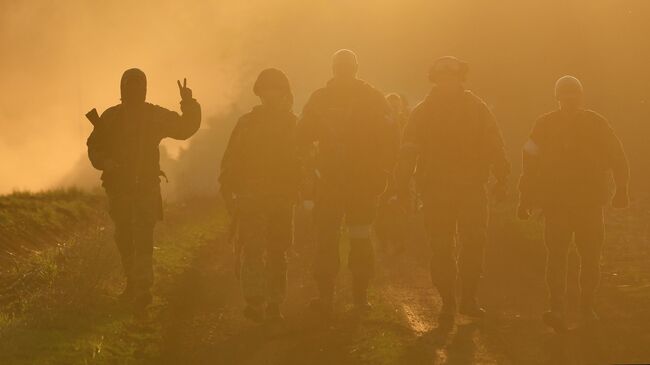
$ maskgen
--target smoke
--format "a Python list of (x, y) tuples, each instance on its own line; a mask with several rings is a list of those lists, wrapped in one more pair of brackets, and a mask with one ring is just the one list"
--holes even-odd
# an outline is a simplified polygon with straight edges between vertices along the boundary
[[(262, 68), (274, 66), (285, 70), (292, 81), (298, 112), (311, 92), (324, 84), (329, 76), (330, 55), (338, 48), (353, 48), (359, 55), (361, 76), (385, 91), (398, 91), (414, 102), (421, 99), (430, 87), (425, 76), (433, 59), (451, 53), (470, 63), (469, 85), (492, 106), (502, 126), (514, 162), (536, 116), (554, 107), (552, 88), (556, 79), (565, 74), (577, 75), (584, 83), (589, 106), (607, 116), (626, 142), (634, 166), (646, 164), (645, 136), (650, 130), (642, 121), (649, 119), (650, 73), (645, 72), (650, 56), (645, 37), (649, 30), (650, 2), (642, 0), (609, 1), (525, 2), (512, 0), (493, 2), (363, 0), (351, 1), (250, 0), (139, 1), (37, 0), (28, 2), (0, 1), (0, 79), (3, 85), (0, 100), (0, 194), (15, 189), (41, 189), (82, 180), (96, 181), (96, 173), (86, 173), (85, 140), (92, 128), (82, 115), (95, 106), (101, 111), (119, 102), (119, 78), (125, 69), (138, 66), (148, 74), (148, 101), (177, 110), (179, 98), (175, 80), (186, 77), (208, 120), (225, 126), (203, 124), (213, 132), (228, 133), (227, 125), (237, 118), (231, 110), (247, 110), (256, 102), (250, 90), (253, 79)], [(189, 145), (165, 142), (172, 159)]]
[[(85, 152), (85, 141), (92, 128), (82, 115), (95, 106), (101, 111), (119, 102), (119, 82), (122, 71), (131, 67), (139, 67), (147, 73), (149, 84), (148, 101), (178, 110), (179, 95), (175, 80), (187, 77), (188, 83), (203, 106), (205, 115), (216, 115), (239, 99), (243, 82), (248, 72), (241, 47), (247, 43), (242, 33), (248, 24), (230, 16), (246, 10), (235, 1), (225, 4), (209, 2), (181, 3), (173, 1), (105, 2), (72, 0), (68, 1), (3, 2), (0, 6), (0, 42), (4, 51), (0, 61), (0, 78), (6, 83), (0, 103), (0, 193), (15, 189), (40, 189), (50, 187), (60, 181), (69, 182), (68, 172), (88, 164), (78, 158)], [(172, 154), (177, 153), (180, 145), (171, 143), (168, 147)]]

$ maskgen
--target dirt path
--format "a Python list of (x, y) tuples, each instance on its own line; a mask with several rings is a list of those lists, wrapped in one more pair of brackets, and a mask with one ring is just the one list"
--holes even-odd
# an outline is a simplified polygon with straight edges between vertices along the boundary
[[(545, 255), (539, 220), (523, 224), (512, 219), (513, 206), (494, 207), (480, 299), (490, 313), (484, 321), (476, 322), (459, 316), (454, 326), (440, 326), (435, 319), (441, 305), (429, 279), (429, 251), (420, 229), (414, 229), (405, 253), (397, 256), (380, 247), (378, 253), (377, 276), (371, 292), (372, 312), (359, 316), (350, 311), (349, 271), (342, 270), (337, 288), (336, 317), (327, 323), (315, 317), (306, 307), (316, 291), (309, 271), (314, 243), (304, 216), (299, 216), (297, 237), (290, 256), (288, 297), (283, 309), (287, 320), (283, 326), (260, 326), (247, 322), (241, 314), (243, 303), (233, 267), (232, 248), (225, 240), (228, 221), (216, 201), (203, 200), (170, 206), (165, 221), (158, 227), (155, 251), (156, 271), (155, 299), (148, 319), (135, 319), (114, 300), (122, 285), (118, 259), (106, 219), (68, 244), (36, 256), (19, 273), (28, 273), (29, 285), (16, 292), (9, 304), (0, 305), (0, 364), (282, 364), (575, 364), (650, 363), (650, 266), (649, 223), (650, 199), (637, 201), (628, 212), (608, 211), (608, 242), (605, 255), (602, 285), (597, 303), (602, 319), (599, 325), (571, 331), (564, 335), (553, 334), (540, 323), (540, 316), (545, 307), (544, 268)], [(571, 256), (569, 301), (575, 313), (577, 285), (576, 253)], [(344, 254), (348, 243), (341, 242)]]
[[(287, 319), (284, 327), (274, 328), (254, 325), (245, 321), (240, 313), (242, 302), (233, 272), (230, 250), (222, 233), (202, 247), (188, 270), (178, 278), (170, 295), (173, 299), (164, 314), (162, 358), (168, 364), (491, 364), (584, 364), (650, 360), (650, 354), (643, 342), (649, 335), (645, 326), (622, 327), (616, 317), (629, 318), (624, 312), (632, 303), (636, 306), (634, 318), (647, 318), (650, 294), (621, 297), (616, 285), (605, 277), (601, 293), (603, 324), (592, 328), (574, 330), (563, 336), (552, 334), (538, 320), (545, 306), (544, 275), (544, 249), (539, 237), (539, 221), (523, 226), (509, 218), (510, 209), (495, 209), (491, 231), (491, 244), (487, 252), (485, 278), (480, 297), (491, 313), (484, 322), (475, 322), (459, 316), (455, 327), (442, 328), (434, 320), (441, 304), (429, 282), (426, 246), (419, 239), (412, 242), (406, 255), (398, 257), (379, 252), (379, 272), (372, 295), (374, 306), (372, 313), (359, 317), (349, 311), (348, 273), (343, 270), (338, 291), (337, 316), (331, 323), (324, 324), (311, 316), (305, 305), (315, 292), (308, 270), (313, 243), (303, 239), (297, 242), (290, 260), (290, 289), (284, 309)], [(610, 229), (610, 241), (630, 240), (628, 251), (643, 243), (647, 237), (630, 237), (628, 232), (641, 229), (615, 213), (611, 219), (616, 223)], [(622, 337), (612, 339), (609, 333), (619, 333)], [(575, 282), (576, 273), (573, 269), (570, 279)], [(624, 228), (620, 220), (627, 222)]]

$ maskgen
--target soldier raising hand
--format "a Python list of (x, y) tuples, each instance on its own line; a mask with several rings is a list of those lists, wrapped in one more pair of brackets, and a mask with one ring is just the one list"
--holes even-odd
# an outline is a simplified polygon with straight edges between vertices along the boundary
[(94, 129), (87, 142), (89, 159), (95, 168), (102, 171), (102, 182), (109, 200), (109, 213), (115, 225), (115, 238), (121, 258), (126, 278), (126, 286), (121, 298), (126, 302), (133, 304), (136, 311), (142, 312), (152, 301), (150, 290), (153, 283), (153, 230), (156, 222), (162, 218), (162, 202), (159, 183), (162, 173), (159, 162), (159, 144), (163, 138), (188, 139), (200, 128), (201, 109), (184, 80), (183, 86), (178, 82), (182, 98), (181, 103), (182, 114), (146, 102), (147, 81), (144, 73), (138, 69), (130, 69), (124, 72), (121, 81), (121, 103), (106, 110), (95, 124)]

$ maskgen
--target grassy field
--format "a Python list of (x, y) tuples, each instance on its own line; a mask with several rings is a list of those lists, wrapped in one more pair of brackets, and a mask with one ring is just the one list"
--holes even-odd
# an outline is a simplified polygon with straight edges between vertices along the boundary
[[(103, 196), (71, 190), (36, 194), (19, 193), (0, 198), (2, 219), (0, 229), (6, 242), (18, 242), (28, 248), (10, 252), (0, 274), (0, 364), (77, 364), (100, 363), (112, 364), (159, 363), (161, 338), (160, 315), (166, 306), (164, 293), (177, 275), (187, 268), (197, 247), (205, 243), (209, 234), (215, 234), (225, 222), (225, 217), (218, 218), (213, 203), (194, 204), (191, 219), (182, 206), (172, 208), (167, 223), (178, 227), (172, 230), (165, 226), (158, 230), (155, 250), (157, 283), (154, 292), (156, 298), (148, 319), (135, 319), (114, 299), (123, 286), (118, 256), (112, 240), (112, 229), (105, 210), (105, 202)], [(2, 247), (14, 247), (16, 243)]]
[(75, 189), (67, 189), (42, 192), (38, 193), (18, 192), (8, 195), (0, 196), (0, 264), (4, 265), (6, 261), (17, 255), (30, 251), (39, 250), (45, 246), (60, 243), (70, 234), (76, 232), (90, 223), (97, 220), (102, 213), (103, 200), (100, 195), (84, 193)]
[[(315, 291), (310, 272), (314, 244), (308, 219), (302, 213), (297, 221), (297, 238), (290, 254), (290, 287), (285, 307), (286, 323), (278, 328), (251, 324), (241, 316), (242, 301), (233, 270), (232, 248), (225, 240), (228, 220), (217, 200), (202, 199), (167, 205), (165, 221), (156, 230), (154, 303), (147, 318), (134, 319), (115, 299), (123, 284), (103, 196), (75, 191), (59, 191), (39, 194), (16, 194), (0, 198), (2, 220), (0, 228), (26, 249), (8, 251), (0, 275), (0, 364), (306, 364), (367, 364), (573, 364), (650, 362), (650, 329), (650, 280), (648, 234), (649, 199), (637, 199), (628, 211), (607, 210), (608, 238), (604, 259), (603, 283), (597, 303), (603, 320), (597, 328), (575, 330), (560, 337), (542, 326), (539, 318), (546, 305), (544, 282), (545, 251), (541, 237), (542, 220), (521, 223), (514, 218), (512, 204), (492, 207), (492, 220), (481, 299), (491, 313), (485, 322), (474, 322), (460, 316), (453, 327), (441, 327), (435, 319), (440, 303), (428, 277), (428, 251), (416, 216), (406, 253), (400, 256), (379, 247), (377, 278), (371, 294), (375, 309), (363, 317), (350, 312), (349, 272), (343, 268), (339, 279), (335, 319), (324, 324), (306, 308)], [(571, 253), (570, 290), (571, 306), (575, 308), (577, 256)], [(347, 242), (343, 239), (342, 254), (346, 254)]]

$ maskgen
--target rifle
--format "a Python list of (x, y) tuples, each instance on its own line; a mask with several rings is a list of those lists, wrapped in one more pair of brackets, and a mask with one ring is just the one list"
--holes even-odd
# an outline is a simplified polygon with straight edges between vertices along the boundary
[(90, 121), (93, 126), (97, 126), (101, 119), (96, 109), (97, 108), (94, 108), (84, 115), (86, 116), (86, 118)]

